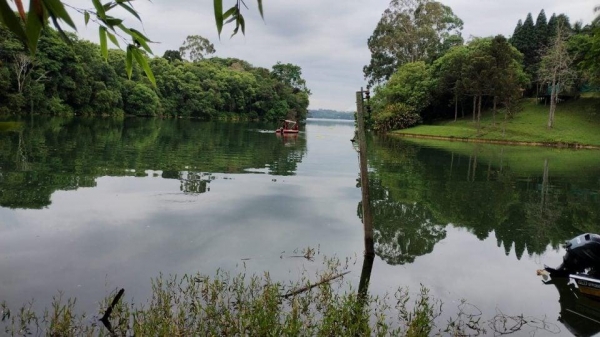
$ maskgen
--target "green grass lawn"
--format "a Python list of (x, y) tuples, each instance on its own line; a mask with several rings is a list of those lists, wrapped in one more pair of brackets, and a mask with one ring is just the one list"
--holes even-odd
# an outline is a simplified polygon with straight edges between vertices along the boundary
[(585, 97), (580, 99), (559, 104), (555, 114), (555, 124), (553, 129), (547, 129), (547, 124), (549, 105), (536, 104), (534, 100), (524, 100), (523, 105), (523, 110), (519, 112), (512, 118), (506, 121), (506, 132), (503, 136), (504, 115), (500, 109), (496, 116), (496, 124), (493, 123), (491, 110), (482, 112), (480, 133), (477, 132), (477, 124), (473, 122), (471, 114), (457, 121), (446, 121), (438, 122), (432, 125), (422, 125), (407, 129), (392, 132), (392, 134), (407, 134), (485, 140), (502, 140), (514, 142), (572, 143), (600, 146), (600, 98)]

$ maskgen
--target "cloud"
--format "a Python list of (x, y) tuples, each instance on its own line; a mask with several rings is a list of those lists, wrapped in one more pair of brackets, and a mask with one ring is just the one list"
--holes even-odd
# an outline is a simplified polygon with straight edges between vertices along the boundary
[[(256, 66), (270, 68), (278, 61), (300, 65), (312, 94), (310, 108), (323, 108), (345, 110), (354, 107), (354, 92), (366, 85), (361, 68), (371, 60), (366, 41), (372, 33), (382, 13), (388, 6), (389, 0), (347, 0), (343, 2), (328, 0), (279, 1), (264, 1), (265, 20), (261, 19), (254, 1), (247, 1), (249, 9), (244, 11), (246, 22), (246, 36), (239, 34), (231, 39), (232, 25), (225, 26), (220, 41), (215, 27), (211, 1), (173, 0), (165, 1), (137, 2), (136, 7), (145, 22), (143, 27), (150, 38), (160, 42), (152, 47), (156, 55), (162, 55), (165, 50), (179, 48), (186, 36), (196, 34), (204, 36), (214, 43), (219, 57), (234, 57), (246, 60)], [(597, 0), (580, 0), (567, 2), (556, 0), (541, 2), (537, 0), (443, 0), (465, 22), (463, 34), (465, 38), (472, 36), (488, 36), (498, 34), (511, 35), (518, 20), (524, 19), (529, 11), (535, 18), (541, 9), (545, 9), (548, 19), (553, 12), (567, 14), (573, 23), (579, 20), (590, 22), (594, 16), (593, 10)], [(80, 29), (79, 34), (84, 38), (97, 41), (97, 29), (93, 27)], [(90, 0), (74, 0), (67, 3), (80, 7), (90, 7)], [(225, 0), (224, 7), (231, 6), (234, 2)], [(135, 24), (135, 18), (129, 18), (127, 24)]]

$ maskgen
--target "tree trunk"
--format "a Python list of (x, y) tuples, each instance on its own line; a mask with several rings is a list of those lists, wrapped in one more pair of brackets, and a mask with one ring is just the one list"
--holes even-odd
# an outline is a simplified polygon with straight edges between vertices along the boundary
[(456, 122), (457, 121), (458, 111), (458, 98), (456, 92), (455, 94), (455, 117), (454, 121)]
[(497, 104), (497, 96), (494, 96), (493, 101), (493, 125), (496, 125), (495, 114), (496, 114)]
[(508, 108), (506, 108), (507, 111), (505, 112), (504, 117), (503, 125), (502, 136), (504, 139), (505, 135), (506, 125), (508, 114)]
[(472, 119), (473, 117), (473, 122), (475, 122), (476, 111), (477, 101), (477, 95), (474, 95), (473, 100), (473, 114)]
[(557, 90), (556, 89), (556, 74), (554, 74), (552, 84), (551, 94), (550, 101), (550, 108), (548, 121), (547, 128), (549, 129), (553, 128), (554, 120), (554, 115), (556, 107)]
[(481, 111), (482, 97), (480, 94), (479, 98), (478, 107), (477, 119), (477, 123), (478, 135), (480, 132), (480, 125)]

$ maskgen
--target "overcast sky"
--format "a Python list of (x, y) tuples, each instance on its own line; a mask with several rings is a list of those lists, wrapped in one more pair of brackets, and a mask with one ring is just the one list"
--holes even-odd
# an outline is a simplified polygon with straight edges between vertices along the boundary
[[(168, 49), (178, 49), (187, 35), (201, 35), (214, 42), (218, 57), (234, 57), (246, 60), (255, 66), (270, 68), (278, 61), (300, 65), (311, 92), (310, 109), (354, 110), (354, 92), (366, 85), (361, 68), (371, 60), (366, 41), (373, 31), (382, 13), (388, 6), (390, 0), (304, 0), (300, 1), (282, 0), (264, 0), (265, 22), (260, 19), (255, 0), (245, 0), (250, 9), (244, 11), (246, 22), (246, 37), (241, 34), (229, 39), (233, 25), (224, 26), (222, 38), (219, 42), (214, 22), (211, 0), (155, 0), (151, 1), (136, 1), (136, 8), (143, 18), (145, 31), (150, 38), (160, 43), (151, 46), (158, 57)], [(528, 12), (532, 12), (534, 20), (541, 9), (545, 9), (548, 19), (553, 12), (567, 14), (573, 23), (579, 20), (589, 23), (594, 17), (593, 8), (600, 4), (600, 0), (442, 0), (444, 4), (449, 5), (464, 22), (463, 36), (467, 39), (471, 36), (488, 36), (496, 34), (511, 35), (518, 20), (525, 19)], [(97, 42), (97, 26), (83, 27), (83, 17), (73, 13), (81, 37)], [(83, 8), (91, 6), (90, 0), (65, 0), (69, 4)], [(224, 7), (228, 9), (235, 1), (224, 0)], [(126, 23), (133, 25), (134, 19), (129, 17)]]

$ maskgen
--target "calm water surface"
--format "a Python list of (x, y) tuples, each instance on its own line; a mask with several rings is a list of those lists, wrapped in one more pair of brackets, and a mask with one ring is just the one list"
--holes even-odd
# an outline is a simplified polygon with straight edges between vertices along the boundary
[[(352, 122), (309, 120), (302, 134), (284, 138), (267, 131), (275, 126), (252, 123), (212, 123), (192, 121), (73, 119), (30, 120), (0, 131), (0, 297), (15, 307), (33, 298), (39, 306), (46, 306), (59, 291), (77, 297), (83, 311), (96, 312), (98, 301), (116, 287), (125, 287), (127, 297), (144, 301), (150, 290), (150, 278), (162, 274), (213, 273), (217, 268), (238, 271), (244, 263), (249, 272), (269, 271), (272, 277), (282, 280), (293, 278), (302, 268), (317, 269), (320, 263), (288, 257), (307, 247), (319, 248), (322, 255), (357, 258), (347, 279), (358, 287), (363, 247), (357, 153), (350, 142), (355, 128)], [(577, 312), (600, 321), (599, 304), (574, 299), (566, 285), (544, 285), (535, 271), (544, 265), (558, 265), (564, 253), (560, 243), (583, 232), (600, 232), (600, 153), (516, 147), (479, 146), (459, 143), (412, 142), (387, 138), (373, 138), (369, 145), (370, 174), (376, 233), (376, 257), (371, 278), (370, 292), (380, 295), (406, 285), (414, 295), (421, 283), (431, 289), (431, 294), (445, 303), (443, 318), (455, 314), (462, 298), (479, 308), (487, 320), (497, 314), (523, 315), (546, 321), (560, 330), (559, 335), (599, 333), (600, 325), (573, 313)]]

